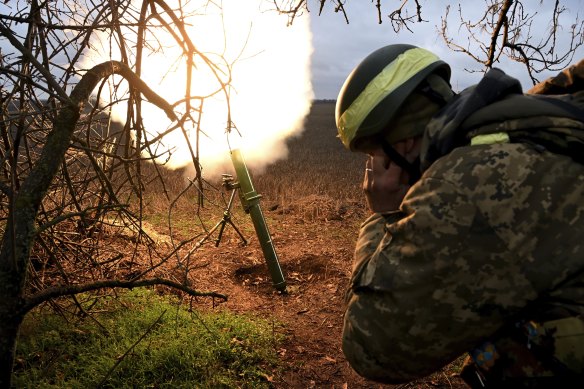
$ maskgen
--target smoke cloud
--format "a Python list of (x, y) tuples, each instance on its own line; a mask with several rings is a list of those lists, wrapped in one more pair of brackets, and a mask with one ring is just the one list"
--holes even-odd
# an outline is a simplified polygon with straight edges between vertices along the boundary
[[(229, 148), (241, 148), (251, 171), (259, 171), (269, 164), (287, 157), (286, 138), (300, 133), (314, 95), (310, 79), (310, 62), (312, 51), (312, 37), (307, 13), (297, 18), (292, 26), (288, 26), (286, 17), (270, 9), (271, 2), (263, 0), (223, 0), (219, 5), (206, 1), (188, 1), (184, 15), (193, 15), (185, 19), (189, 36), (198, 50), (219, 66), (213, 71), (202, 61), (194, 64), (190, 95), (204, 96), (220, 88), (216, 73), (224, 82), (231, 79), (228, 91), (231, 120), (236, 127), (227, 138), (228, 109), (226, 94), (221, 92), (204, 100), (200, 122), (199, 152), (204, 178), (210, 178), (231, 166)], [(187, 83), (184, 56), (170, 35), (164, 37), (159, 32), (148, 37), (144, 49), (141, 78), (171, 104), (184, 98)], [(161, 147), (171, 150), (169, 166), (175, 168), (190, 166), (193, 176), (192, 158), (181, 130), (176, 130), (163, 138)], [(108, 46), (106, 36), (102, 35), (93, 41), (84, 65), (88, 67), (110, 59), (119, 59), (120, 52)], [(164, 132), (172, 125), (163, 112), (145, 102), (142, 114), (146, 131), (152, 134)], [(114, 119), (124, 122), (127, 107), (121, 102), (111, 107)], [(188, 129), (191, 144), (195, 145), (196, 123)], [(198, 112), (192, 111), (192, 116), (197, 120)], [(117, 81), (114, 77), (110, 85), (115, 85)], [(197, 109), (198, 103), (193, 101), (193, 107)], [(179, 112), (184, 104), (176, 106)]]

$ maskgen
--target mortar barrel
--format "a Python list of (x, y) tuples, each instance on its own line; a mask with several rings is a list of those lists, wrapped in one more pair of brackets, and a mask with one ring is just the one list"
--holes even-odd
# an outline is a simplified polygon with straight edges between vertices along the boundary
[(235, 149), (231, 151), (231, 157), (239, 183), (240, 196), (245, 209), (251, 216), (256, 234), (260, 243), (265, 260), (272, 279), (273, 285), (277, 290), (282, 291), (286, 289), (286, 284), (272, 240), (264, 217), (260, 205), (260, 200), (261, 196), (255, 190), (246, 164), (240, 149)]

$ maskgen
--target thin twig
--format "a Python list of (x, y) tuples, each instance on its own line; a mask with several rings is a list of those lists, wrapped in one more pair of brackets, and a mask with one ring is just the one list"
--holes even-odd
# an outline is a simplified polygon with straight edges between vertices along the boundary
[(106, 382), (113, 372), (121, 363), (145, 337), (149, 334), (160, 321), (165, 314), (167, 310), (164, 310), (161, 314), (148, 328), (130, 347), (122, 356), (118, 357), (116, 362), (114, 364), (108, 371), (102, 379), (96, 386), (96, 388), (101, 388)]

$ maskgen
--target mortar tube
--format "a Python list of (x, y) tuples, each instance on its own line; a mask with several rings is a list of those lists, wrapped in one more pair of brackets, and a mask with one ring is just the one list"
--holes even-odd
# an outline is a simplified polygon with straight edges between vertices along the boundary
[(286, 283), (278, 259), (268, 228), (260, 206), (260, 200), (261, 196), (255, 190), (243, 156), (239, 149), (233, 149), (231, 152), (231, 157), (239, 183), (239, 188), (241, 200), (245, 211), (250, 214), (269, 271), (271, 276), (274, 288), (279, 291), (285, 291), (286, 287)]

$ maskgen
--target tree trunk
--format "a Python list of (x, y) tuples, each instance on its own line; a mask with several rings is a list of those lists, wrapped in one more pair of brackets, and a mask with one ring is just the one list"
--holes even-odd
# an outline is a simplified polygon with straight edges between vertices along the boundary
[(30, 259), (30, 252), (35, 238), (35, 222), (36, 214), (44, 193), (30, 192), (23, 186), (18, 194), (10, 198), (10, 211), (0, 250), (0, 388), (10, 388), (11, 382), (11, 372), (13, 367), (18, 331), (24, 317), (23, 307), (25, 283)]
[(12, 370), (14, 363), (17, 336), (23, 317), (20, 315), (11, 314), (8, 310), (12, 309), (15, 301), (18, 305), (18, 300), (10, 301), (8, 299), (0, 301), (0, 379), (0, 388), (10, 388), (11, 384)]
[(119, 74), (126, 78), (132, 86), (142, 93), (153, 103), (162, 108), (171, 119), (176, 120), (172, 107), (152, 90), (124, 64), (116, 61), (110, 61), (96, 66), (88, 71), (72, 91), (69, 101), (61, 108), (43, 147), (41, 154), (17, 193), (11, 193), (8, 218), (0, 249), (0, 388), (10, 388), (18, 331), (25, 314), (23, 307), (25, 300), (24, 292), (30, 259), (30, 253), (36, 237), (35, 223), (38, 210), (51, 183), (63, 162), (65, 154), (69, 146), (84, 103), (89, 97), (99, 81), (114, 74)]

